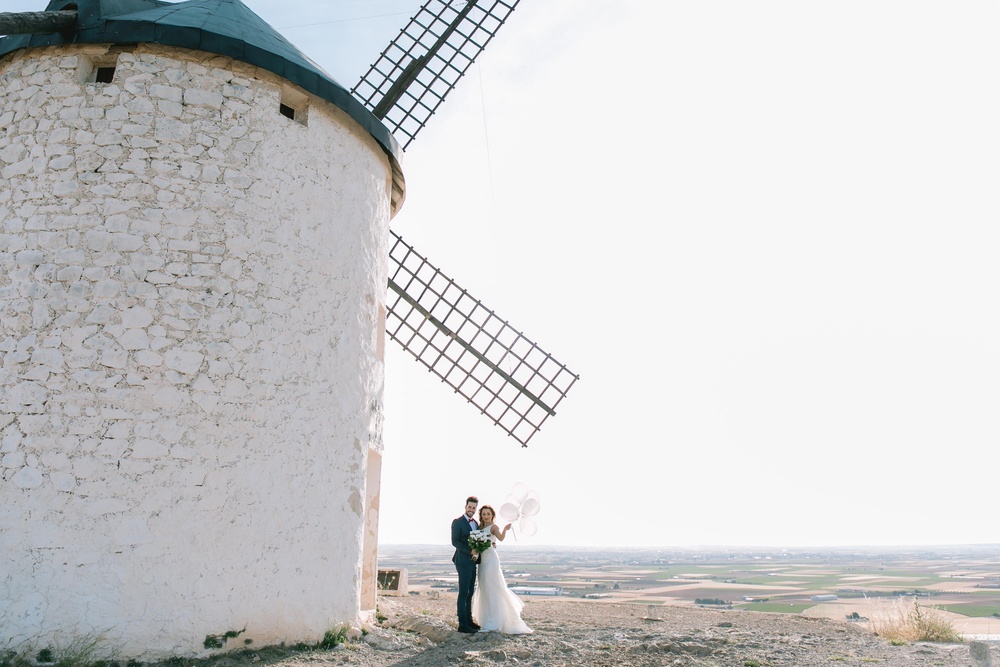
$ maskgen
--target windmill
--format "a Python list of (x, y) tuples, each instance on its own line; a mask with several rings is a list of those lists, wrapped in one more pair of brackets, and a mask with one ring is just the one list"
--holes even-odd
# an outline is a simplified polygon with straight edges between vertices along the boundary
[[(46, 11), (0, 16), (0, 212), (5, 231), (0, 306), (3, 323), (0, 427), (8, 453), (0, 479), (0, 533), (15, 536), (0, 584), (14, 600), (36, 600), (43, 617), (0, 605), (0, 644), (29, 636), (41, 646), (74, 633), (88, 613), (104, 619), (123, 657), (148, 659), (218, 650), (220, 628), (248, 627), (246, 638), (258, 642), (317, 641), (334, 621), (353, 624), (375, 609), (384, 380), (383, 327), (423, 364), (524, 445), (578, 378), (398, 239), (391, 245), (386, 229), (405, 192), (398, 157), (409, 142), (502, 22), (473, 2), (422, 10), (389, 48), (368, 80), (374, 91), (350, 93), (238, 0), (49, 0)], [(245, 549), (265, 534), (269, 549)], [(295, 591), (276, 602), (268, 597), (275, 590)]]
[[(525, 447), (579, 377), (435, 267), (393, 231), (394, 243), (391, 248), (387, 332), (405, 350)], [(392, 132), (404, 149), (409, 146), (512, 13), (520, 0), (428, 0), (389, 44), (351, 91)]]
[[(420, 363), (525, 447), (580, 377), (473, 296), (392, 231), (393, 240), (390, 253), (386, 326), (387, 334)], [(400, 147), (408, 147), (517, 6), (519, 0), (428, 0), (399, 32), (350, 92), (389, 130)], [(75, 4), (66, 5), (66, 10), (0, 15), (0, 35), (58, 33), (72, 41), (77, 20)]]

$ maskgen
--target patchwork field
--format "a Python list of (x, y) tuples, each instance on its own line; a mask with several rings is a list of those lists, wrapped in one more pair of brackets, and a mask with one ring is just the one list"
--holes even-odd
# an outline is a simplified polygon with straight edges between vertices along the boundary
[[(716, 609), (765, 611), (859, 622), (903, 604), (937, 608), (950, 617), (958, 631), (972, 638), (1000, 639), (1000, 545), (882, 549), (865, 548), (810, 550), (699, 549), (631, 549), (533, 548), (502, 545), (500, 553), (507, 582), (523, 596), (550, 592), (554, 587), (561, 597), (646, 605), (699, 606)], [(412, 594), (452, 590), (456, 581), (451, 548), (439, 546), (389, 545), (380, 547), (380, 569), (406, 569)]]

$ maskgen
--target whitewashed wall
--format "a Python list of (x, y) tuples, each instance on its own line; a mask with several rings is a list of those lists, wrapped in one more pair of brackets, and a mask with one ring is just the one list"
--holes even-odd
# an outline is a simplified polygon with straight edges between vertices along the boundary
[(309, 100), (306, 125), (278, 114), (281, 81), (268, 73), (216, 56), (147, 46), (119, 54), (113, 84), (80, 83), (93, 63), (109, 57), (100, 46), (19, 51), (0, 62), (0, 648), (65, 646), (75, 638), (105, 638), (102, 645), (137, 658), (205, 654), (205, 636), (246, 629), (225, 648), (319, 640), (330, 627), (358, 621), (368, 451), (381, 452), (382, 361), (376, 349), (385, 295), (390, 166), (382, 150), (346, 115), (320, 100)]

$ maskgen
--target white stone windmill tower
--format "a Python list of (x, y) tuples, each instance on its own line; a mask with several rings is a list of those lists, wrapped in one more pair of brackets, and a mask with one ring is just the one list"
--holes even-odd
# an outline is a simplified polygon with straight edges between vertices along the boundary
[(362, 80), (354, 97), (237, 0), (53, 0), (26, 32), (0, 40), (0, 650), (100, 637), (123, 658), (200, 654), (221, 644), (317, 641), (332, 627), (358, 621), (374, 608), (382, 412), (383, 330), (524, 445), (577, 378), (440, 273), (387, 228), (405, 193), (395, 132), (408, 143), (514, 7), (500, 2), (467, 2), (458, 10), (431, 0)]

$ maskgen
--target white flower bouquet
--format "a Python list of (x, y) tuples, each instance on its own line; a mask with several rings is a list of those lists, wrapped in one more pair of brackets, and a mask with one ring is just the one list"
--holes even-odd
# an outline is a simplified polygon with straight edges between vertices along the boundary
[(487, 529), (478, 529), (472, 531), (469, 536), (468, 542), (469, 546), (474, 552), (481, 553), (492, 546), (492, 541), (490, 538), (490, 531)]

